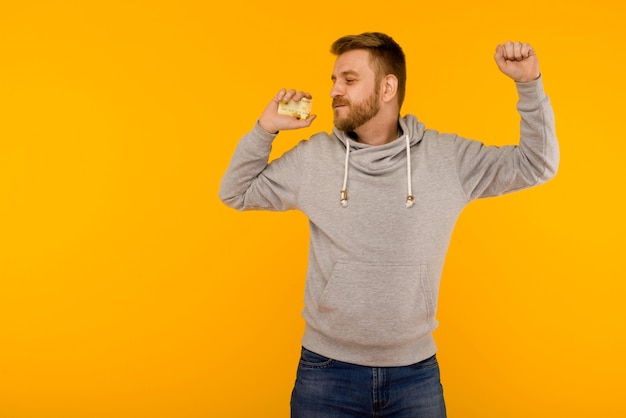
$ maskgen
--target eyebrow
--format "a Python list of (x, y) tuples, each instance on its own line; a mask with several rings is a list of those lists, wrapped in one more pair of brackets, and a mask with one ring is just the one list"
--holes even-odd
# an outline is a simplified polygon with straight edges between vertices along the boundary
[[(358, 74), (356, 71), (352, 70), (348, 70), (340, 73), (340, 76), (345, 76), (343, 77), (350, 75), (358, 76)], [(338, 78), (333, 74), (331, 77), (331, 80), (334, 81)]]

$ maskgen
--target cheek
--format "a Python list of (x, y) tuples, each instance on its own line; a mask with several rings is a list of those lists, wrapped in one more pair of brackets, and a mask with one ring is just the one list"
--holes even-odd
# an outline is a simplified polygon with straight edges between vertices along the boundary
[(370, 98), (375, 92), (375, 86), (366, 85), (361, 85), (357, 91), (355, 91), (353, 97), (360, 102), (362, 102)]

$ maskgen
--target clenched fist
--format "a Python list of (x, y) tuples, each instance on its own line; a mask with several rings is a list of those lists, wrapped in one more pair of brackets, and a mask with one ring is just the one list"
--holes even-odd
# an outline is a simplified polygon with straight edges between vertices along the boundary
[(539, 65), (537, 57), (534, 50), (529, 44), (509, 41), (504, 44), (497, 45), (494, 58), (500, 70), (505, 74), (517, 82), (526, 82), (535, 80), (540, 76)]

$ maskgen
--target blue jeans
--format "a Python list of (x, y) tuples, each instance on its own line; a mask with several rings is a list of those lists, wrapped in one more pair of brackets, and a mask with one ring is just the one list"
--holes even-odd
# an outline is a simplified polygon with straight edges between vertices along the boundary
[(291, 418), (298, 418), (384, 418), (446, 418), (446, 411), (438, 363), (435, 355), (414, 365), (399, 367), (366, 367), (338, 361), (322, 356), (303, 348), (291, 400)]

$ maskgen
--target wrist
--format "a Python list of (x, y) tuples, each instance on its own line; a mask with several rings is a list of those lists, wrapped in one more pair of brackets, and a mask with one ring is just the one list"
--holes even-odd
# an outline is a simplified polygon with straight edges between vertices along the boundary
[(269, 134), (274, 135), (278, 134), (279, 130), (270, 125), (272, 124), (268, 124), (260, 119), (259, 119), (257, 123), (258, 123), (259, 127)]
[(523, 78), (519, 80), (514, 80), (518, 83), (525, 83), (532, 82), (537, 80), (541, 77), (541, 73), (538, 73), (538, 75), (534, 77), (524, 78)]

